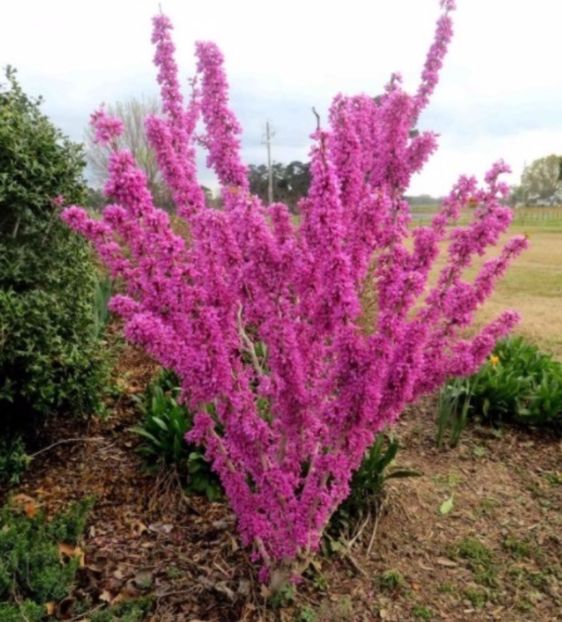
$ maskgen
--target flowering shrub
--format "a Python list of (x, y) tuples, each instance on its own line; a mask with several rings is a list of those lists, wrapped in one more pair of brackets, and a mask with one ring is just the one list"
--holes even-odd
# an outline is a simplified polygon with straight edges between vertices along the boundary
[[(302, 221), (296, 227), (283, 203), (266, 206), (250, 194), (246, 168), (240, 157), (240, 126), (229, 108), (222, 54), (212, 42), (196, 44), (198, 81), (186, 106), (180, 92), (169, 20), (163, 15), (155, 16), (153, 35), (163, 106), (162, 115), (146, 118), (146, 130), (179, 213), (188, 222), (191, 242), (173, 232), (167, 214), (154, 207), (145, 178), (128, 152), (114, 146), (120, 127), (101, 110), (93, 117), (99, 140), (113, 147), (105, 192), (112, 200), (98, 222), (74, 205), (63, 212), (66, 223), (89, 238), (115, 278), (123, 280), (127, 293), (113, 297), (110, 308), (124, 319), (126, 337), (146, 350), (181, 379), (183, 400), (196, 414), (188, 442), (202, 443), (236, 514), (242, 539), (262, 563), (261, 577), (286, 570), (316, 548), (329, 517), (348, 493), (350, 478), (378, 431), (394, 421), (407, 403), (436, 388), (449, 376), (472, 374), (517, 320), (515, 312), (506, 312), (469, 340), (461, 334), (508, 264), (527, 244), (522, 236), (510, 240), (497, 258), (487, 261), (473, 284), (462, 280), (463, 270), (508, 228), (512, 212), (501, 204), (509, 189), (498, 177), (509, 169), (501, 162), (493, 165), (481, 188), (473, 177), (461, 177), (429, 226), (409, 230), (409, 207), (403, 197), (413, 173), (419, 171), (437, 145), (436, 135), (412, 131), (434, 88), (452, 32), (452, 0), (446, 0), (416, 94), (406, 94), (396, 73), (380, 97), (336, 95), (331, 107), (328, 126), (316, 128), (311, 156), (311, 186), (300, 206)], [(223, 209), (209, 209), (196, 175), (195, 147), (203, 144), (220, 183)], [(434, 287), (426, 291), (428, 273), (445, 238), (449, 238), (448, 259)], [(468, 203), (475, 206), (472, 224), (448, 229)], [(368, 289), (376, 299), (376, 314), (367, 321), (361, 298)], [(202, 137), (195, 133), (199, 119), (207, 130)]]

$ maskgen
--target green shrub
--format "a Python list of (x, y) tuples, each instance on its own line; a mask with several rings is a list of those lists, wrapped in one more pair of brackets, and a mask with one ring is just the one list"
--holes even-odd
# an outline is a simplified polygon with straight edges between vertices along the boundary
[(109, 319), (109, 313), (108, 304), (112, 294), (112, 280), (106, 275), (100, 275), (96, 282), (94, 304), (94, 333), (96, 337), (100, 337)]
[(176, 468), (188, 491), (199, 494), (206, 495), (209, 500), (215, 500), (221, 496), (222, 490), (218, 479), (205, 459), (203, 448), (186, 442), (185, 435), (193, 425), (192, 415), (187, 408), (178, 402), (180, 391), (179, 382), (176, 376), (168, 371), (163, 371), (149, 386), (146, 391), (137, 401), (138, 406), (143, 418), (140, 424), (131, 429), (143, 439), (138, 451), (146, 458), (149, 464), (160, 467), (164, 465)]
[(44, 619), (46, 609), (34, 602), (29, 600), (26, 600), (18, 604), (0, 603), (0, 620), (3, 622), (39, 622)]
[(399, 444), (396, 439), (381, 433), (367, 452), (359, 468), (353, 475), (350, 485), (350, 493), (332, 517), (331, 522), (332, 531), (339, 532), (346, 527), (354, 524), (369, 513), (375, 515), (382, 497), (386, 481), (393, 478), (401, 478), (421, 475), (417, 470), (396, 467), (392, 466), (399, 449)]
[(494, 353), (498, 360), (491, 358), (475, 376), (471, 393), (471, 403), (473, 411), (492, 423), (512, 420), (523, 425), (562, 427), (562, 364), (520, 337), (515, 337), (499, 343)]
[(30, 457), (26, 453), (23, 441), (21, 437), (17, 435), (13, 437), (0, 438), (0, 484), (7, 484), (11, 486), (18, 484), (24, 471), (25, 471), (30, 461)]
[(79, 556), (72, 556), (68, 559), (61, 557), (59, 545), (66, 544), (72, 546), (76, 545), (84, 529), (87, 515), (92, 505), (91, 501), (87, 500), (72, 505), (68, 512), (58, 515), (51, 521), (47, 521), (43, 512), (23, 512), (10, 506), (3, 507), (0, 511), (0, 600), (4, 602), (4, 609), (0, 611), (0, 620), (26, 620), (20, 609), (29, 610), (29, 619), (39, 619), (34, 612), (45, 612), (45, 603), (62, 600), (70, 593), (80, 561)]
[[(164, 465), (174, 466), (186, 484), (186, 488), (191, 492), (206, 495), (211, 501), (222, 495), (220, 483), (205, 459), (203, 449), (185, 441), (185, 434), (191, 429), (193, 422), (192, 415), (186, 407), (179, 403), (180, 390), (178, 378), (172, 372), (164, 370), (150, 384), (144, 394), (136, 399), (142, 418), (141, 423), (131, 429), (143, 439), (139, 451), (150, 465), (160, 467)], [(399, 449), (398, 441), (384, 434), (379, 434), (366, 454), (361, 466), (353, 475), (348, 498), (341, 504), (331, 521), (332, 531), (338, 532), (365, 516), (370, 511), (374, 514), (383, 492), (385, 483), (389, 479), (421, 475), (416, 470), (391, 466)]]
[(23, 93), (12, 70), (7, 69), (7, 85), (0, 87), (0, 414), (0, 431), (24, 425), (33, 430), (38, 422), (37, 418), (61, 409), (87, 413), (97, 406), (104, 379), (103, 357), (97, 336), (95, 299), (98, 275), (86, 243), (70, 231), (59, 219), (59, 206), (54, 197), (63, 197), (66, 203), (81, 202), (85, 191), (81, 176), (84, 164), (81, 147), (68, 141), (39, 110), (40, 100), (31, 99)]
[(451, 444), (455, 444), (467, 418), (476, 417), (489, 424), (514, 423), (526, 426), (546, 427), (562, 432), (562, 364), (520, 337), (513, 337), (498, 343), (494, 353), (476, 374), (469, 378), (452, 380), (446, 384), (441, 393), (438, 423), (438, 441), (442, 442), (447, 429), (451, 431)]

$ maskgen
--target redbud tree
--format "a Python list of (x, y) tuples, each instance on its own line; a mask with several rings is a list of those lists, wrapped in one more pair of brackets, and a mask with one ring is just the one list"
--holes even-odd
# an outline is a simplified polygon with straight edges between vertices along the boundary
[[(236, 515), (242, 542), (251, 548), (264, 580), (274, 571), (293, 567), (316, 549), (329, 517), (348, 494), (350, 478), (378, 431), (394, 422), (407, 404), (438, 388), (449, 376), (472, 374), (519, 318), (509, 310), (467, 339), (467, 328), (511, 260), (526, 247), (525, 237), (513, 237), (496, 257), (485, 262), (472, 283), (462, 278), (465, 269), (507, 230), (512, 213), (503, 203), (509, 188), (498, 178), (509, 169), (502, 161), (492, 166), (481, 187), (473, 177), (461, 176), (428, 226), (410, 227), (410, 211), (404, 195), (413, 174), (420, 170), (438, 145), (435, 133), (413, 131), (434, 89), (452, 33), (453, 0), (442, 0), (435, 38), (424, 65), (420, 86), (414, 94), (404, 92), (399, 74), (394, 74), (381, 96), (337, 94), (330, 108), (328, 127), (318, 126), (312, 137), (310, 190), (300, 204), (301, 219), (297, 225), (284, 204), (264, 205), (249, 192), (247, 169), (240, 156), (240, 127), (230, 107), (221, 51), (211, 42), (196, 44), (197, 73), (187, 102), (181, 94), (169, 19), (161, 14), (153, 18), (153, 40), (163, 113), (146, 118), (146, 132), (179, 214), (188, 223), (189, 237), (174, 232), (168, 215), (154, 206), (145, 177), (128, 151), (117, 147), (122, 122), (99, 110), (91, 116), (97, 139), (111, 150), (105, 194), (111, 201), (98, 221), (75, 205), (62, 213), (67, 224), (88, 238), (124, 292), (112, 298), (111, 309), (124, 320), (125, 336), (181, 378), (183, 402), (197, 414), (187, 440), (202, 444)], [(222, 208), (209, 207), (198, 180), (195, 153), (200, 145), (208, 151), (207, 163), (220, 182)], [(428, 275), (444, 243), (447, 257), (434, 286), (428, 285)], [(454, 226), (463, 208), (473, 206), (473, 220), (467, 226)], [(366, 291), (375, 303), (375, 313), (365, 313)]]

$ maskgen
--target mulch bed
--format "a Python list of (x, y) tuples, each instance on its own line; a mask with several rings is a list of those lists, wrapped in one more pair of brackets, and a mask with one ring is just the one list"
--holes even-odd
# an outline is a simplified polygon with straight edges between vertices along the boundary
[[(89, 422), (61, 421), (45, 439), (45, 446), (64, 438), (90, 439), (58, 445), (38, 456), (15, 493), (27, 494), (50, 513), (64, 509), (71, 501), (91, 496), (97, 500), (91, 513), (84, 544), (86, 555), (76, 591), (59, 611), (62, 620), (74, 601), (88, 599), (94, 609), (146, 595), (154, 599), (150, 620), (166, 622), (297, 621), (304, 622), (441, 620), (445, 621), (490, 620), (549, 622), (562, 619), (561, 513), (562, 503), (561, 469), (562, 445), (560, 439), (506, 428), (499, 437), (488, 429), (470, 428), (458, 448), (445, 451), (436, 449), (433, 401), (428, 400), (405, 414), (396, 430), (401, 443), (397, 464), (421, 470), (423, 476), (389, 482), (371, 553), (366, 554), (376, 523), (364, 524), (361, 537), (336, 555), (319, 555), (312, 571), (306, 574), (295, 595), (287, 594), (281, 608), (267, 603), (246, 551), (240, 548), (233, 516), (227, 505), (184, 495), (172, 474), (147, 473), (134, 449), (139, 440), (128, 429), (139, 419), (131, 395), (142, 392), (158, 367), (137, 350), (125, 345), (114, 372), (122, 387), (108, 418), (93, 418)], [(493, 559), (488, 583), (484, 583), (470, 560), (458, 555), (458, 543), (473, 537), (485, 544)], [(440, 512), (441, 502), (453, 496), (453, 509), (445, 515)], [(390, 573), (401, 579), (390, 584), (380, 578)]]

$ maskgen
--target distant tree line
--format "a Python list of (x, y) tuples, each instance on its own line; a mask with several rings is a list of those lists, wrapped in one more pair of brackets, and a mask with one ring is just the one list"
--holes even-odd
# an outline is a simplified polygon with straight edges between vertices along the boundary
[(440, 204), (441, 198), (437, 197), (427, 194), (422, 194), (420, 195), (410, 196), (406, 196), (405, 198), (413, 208), (420, 206), (436, 206)]
[[(309, 164), (298, 161), (294, 161), (286, 165), (279, 163), (274, 163), (272, 167), (273, 181), (273, 199), (287, 204), (295, 214), (298, 210), (298, 202), (308, 191), (310, 180)], [(262, 199), (265, 204), (268, 199), (268, 167), (264, 165), (253, 165), (249, 165), (249, 179), (251, 191)]]
[[(109, 112), (123, 119), (125, 130), (120, 143), (129, 149), (146, 175), (149, 187), (157, 205), (172, 212), (174, 207), (170, 194), (161, 177), (153, 152), (148, 143), (144, 129), (145, 115), (158, 113), (159, 107), (155, 99), (134, 99), (108, 106)], [(512, 206), (545, 206), (562, 205), (562, 156), (552, 154), (534, 161), (524, 169), (520, 184), (513, 187), (509, 200)], [(273, 200), (286, 203), (293, 213), (298, 213), (298, 201), (307, 194), (310, 181), (309, 163), (293, 161), (288, 164), (274, 163), (272, 167), (273, 185)], [(88, 189), (87, 204), (93, 209), (100, 210), (108, 201), (98, 188), (104, 183), (107, 170), (108, 151), (94, 142), (92, 133), (89, 129), (86, 135), (86, 147), (91, 176), (96, 187)], [(265, 164), (251, 164), (248, 168), (250, 188), (267, 205), (268, 199), (269, 170)], [(405, 197), (413, 208), (436, 206), (441, 202), (441, 198), (426, 194)], [(215, 207), (220, 206), (220, 198), (213, 198), (211, 190), (204, 188), (210, 205)]]

